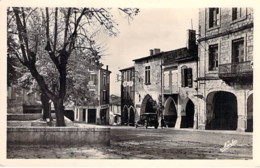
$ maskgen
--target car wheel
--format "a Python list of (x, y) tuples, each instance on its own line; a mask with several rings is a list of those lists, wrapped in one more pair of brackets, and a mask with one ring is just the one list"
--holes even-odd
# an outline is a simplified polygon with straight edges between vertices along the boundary
[(155, 126), (155, 129), (159, 128), (157, 127), (159, 126)]

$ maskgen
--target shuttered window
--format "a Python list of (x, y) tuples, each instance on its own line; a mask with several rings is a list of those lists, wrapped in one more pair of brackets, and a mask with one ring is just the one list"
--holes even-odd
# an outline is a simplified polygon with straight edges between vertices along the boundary
[(187, 85), (188, 87), (192, 87), (192, 70), (193, 69), (189, 68), (187, 70)]

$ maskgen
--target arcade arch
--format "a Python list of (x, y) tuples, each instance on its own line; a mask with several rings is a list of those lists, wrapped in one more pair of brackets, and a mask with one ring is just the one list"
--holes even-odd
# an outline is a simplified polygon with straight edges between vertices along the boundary
[(167, 98), (167, 99), (165, 103), (165, 107), (163, 113), (164, 120), (166, 123), (168, 127), (175, 127), (176, 122), (177, 118), (177, 111), (176, 104), (173, 98), (171, 97)]
[(207, 119), (206, 129), (211, 130), (236, 130), (237, 128), (237, 120), (238, 116), (237, 111), (237, 100), (236, 96), (232, 93), (224, 91), (216, 91), (208, 94), (206, 101)]

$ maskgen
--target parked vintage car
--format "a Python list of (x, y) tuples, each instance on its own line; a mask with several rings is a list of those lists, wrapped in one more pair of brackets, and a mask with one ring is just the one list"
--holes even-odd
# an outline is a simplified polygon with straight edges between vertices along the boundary
[(145, 126), (147, 128), (151, 126), (154, 126), (155, 129), (157, 129), (159, 124), (157, 114), (155, 113), (145, 113), (140, 116), (140, 120), (136, 122), (135, 127), (136, 125), (136, 128), (140, 126)]

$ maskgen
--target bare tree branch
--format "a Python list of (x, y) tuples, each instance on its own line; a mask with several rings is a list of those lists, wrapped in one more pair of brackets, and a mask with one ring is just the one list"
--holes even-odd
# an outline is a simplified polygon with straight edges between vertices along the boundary
[(57, 31), (58, 27), (57, 23), (58, 15), (58, 9), (56, 6), (55, 11), (55, 18), (54, 33), (54, 39), (53, 52), (56, 52), (56, 48), (57, 46), (56, 47), (57, 43), (57, 35), (58, 35)]

